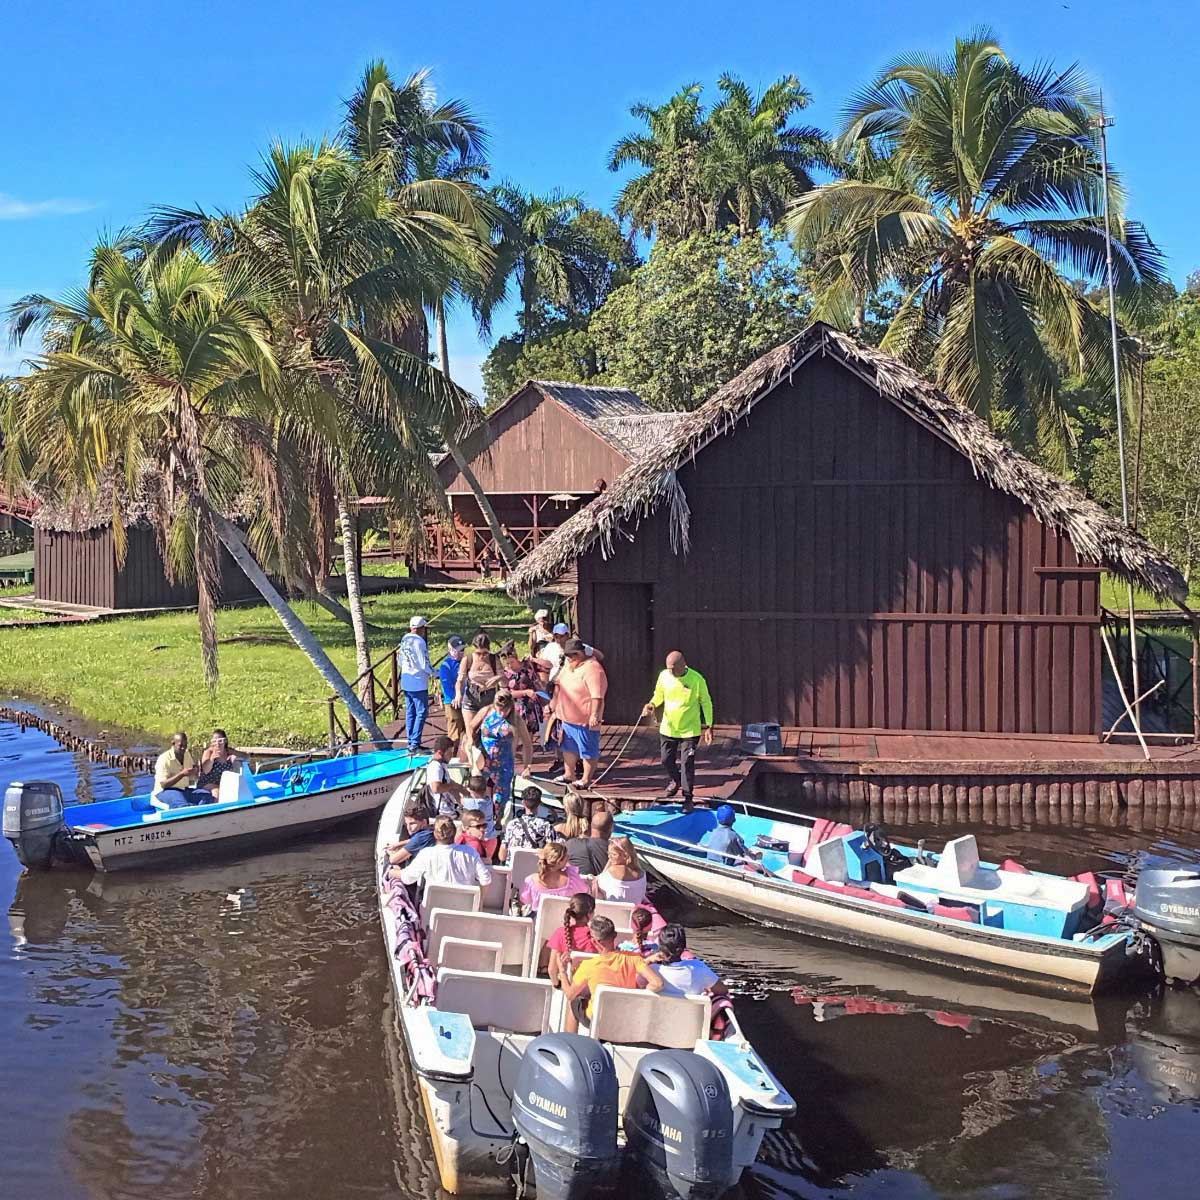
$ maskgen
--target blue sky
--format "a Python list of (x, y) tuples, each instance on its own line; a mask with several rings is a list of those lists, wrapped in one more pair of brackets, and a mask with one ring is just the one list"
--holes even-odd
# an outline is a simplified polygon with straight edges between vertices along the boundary
[[(1200, 234), (1194, 214), (1200, 190), (1200, 162), (1193, 120), (1200, 23), (1194, 1), (1053, 0), (956, 4), (844, 0), (837, 4), (760, 0), (756, 4), (586, 2), (410, 4), (349, 1), (319, 5), (280, 0), (194, 0), (189, 5), (147, 0), (62, 0), (54, 5), (8, 0), (3, 11), (4, 69), (0, 73), (0, 110), (7, 114), (0, 170), (0, 305), (30, 291), (57, 293), (78, 284), (94, 236), (135, 223), (152, 203), (237, 207), (249, 193), (248, 172), (268, 141), (331, 131), (367, 60), (382, 56), (397, 75), (429, 65), (440, 94), (467, 98), (491, 127), (495, 173), (530, 188), (578, 191), (594, 206), (609, 207), (620, 182), (604, 168), (608, 149), (632, 125), (626, 109), (637, 100), (659, 102), (688, 81), (712, 82), (726, 69), (760, 88), (785, 72), (795, 73), (814, 95), (809, 120), (831, 128), (847, 95), (899, 52), (947, 50), (955, 35), (986, 21), (1018, 61), (1080, 62), (1101, 85), (1116, 120), (1109, 151), (1132, 196), (1131, 208), (1164, 249), (1177, 282), (1200, 265)], [(486, 347), (461, 315), (451, 325), (455, 377), (475, 389)], [(0, 372), (12, 368), (16, 355), (0, 344)]]

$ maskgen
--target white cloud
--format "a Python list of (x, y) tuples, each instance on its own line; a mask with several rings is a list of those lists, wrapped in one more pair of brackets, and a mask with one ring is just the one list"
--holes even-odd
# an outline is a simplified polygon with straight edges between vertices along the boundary
[(28, 201), (0, 192), (0, 220), (19, 220), (47, 216), (76, 214), (86, 212), (96, 207), (93, 202), (69, 198), (55, 198), (37, 201)]

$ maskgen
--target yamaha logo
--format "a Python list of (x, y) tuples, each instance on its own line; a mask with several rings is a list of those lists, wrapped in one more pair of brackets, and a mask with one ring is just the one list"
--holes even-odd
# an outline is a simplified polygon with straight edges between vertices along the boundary
[(708, 1084), (703, 1087), (704, 1095), (709, 1099), (715, 1099), (718, 1094), (718, 1089), (712, 1084)]
[(599, 1060), (593, 1059), (589, 1061), (589, 1067), (592, 1073), (599, 1075), (603, 1070), (603, 1063)]

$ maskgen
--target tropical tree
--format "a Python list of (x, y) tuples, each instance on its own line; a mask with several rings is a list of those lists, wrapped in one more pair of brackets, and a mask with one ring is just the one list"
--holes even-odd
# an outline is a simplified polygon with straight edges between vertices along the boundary
[(108, 497), (118, 554), (125, 549), (122, 497), (139, 507), (154, 526), (168, 573), (174, 577), (195, 571), (204, 673), (211, 686), (218, 678), (215, 616), (222, 544), (278, 616), (290, 635), (372, 738), (385, 739), (351, 688), (263, 570), (231, 515), (246, 511), (271, 525), (281, 573), (294, 576), (297, 565), (289, 551), (298, 524), (299, 460), (282, 431), (284, 417), (304, 405), (309, 424), (328, 424), (320, 390), (302, 386), (310, 367), (279, 355), (272, 344), (272, 310), (277, 300), (269, 284), (242, 261), (207, 261), (187, 247), (146, 254), (145, 247), (109, 242), (95, 248), (87, 290), (60, 300), (28, 295), (10, 309), (11, 332), (17, 343), (34, 330), (43, 334), (43, 352), (32, 358), (32, 369), (16, 380), (4, 416), (6, 478), (29, 480), (39, 492), (71, 501)]
[[(810, 252), (834, 245), (838, 253), (825, 255), (815, 314), (844, 324), (848, 296), (873, 294), (892, 283), (904, 296), (883, 340), (884, 348), (922, 368), (955, 398), (1059, 458), (1068, 433), (1058, 396), (1060, 364), (1075, 373), (1111, 377), (1105, 319), (1061, 275), (1064, 270), (1093, 281), (1103, 276), (1105, 256), (1101, 168), (1093, 137), (1099, 102), (1077, 67), (1023, 69), (1011, 62), (992, 35), (984, 29), (956, 42), (953, 53), (944, 57), (911, 56), (897, 60), (851, 101), (838, 145), (843, 157), (868, 150), (889, 163), (890, 178), (840, 178), (794, 200), (788, 220), (799, 250)], [(1120, 184), (1110, 173), (1110, 202), (1115, 214), (1114, 262), (1117, 291), (1132, 309), (1163, 280), (1162, 257), (1141, 226), (1124, 218)]]
[(629, 111), (647, 125), (644, 133), (623, 137), (610, 152), (609, 165), (614, 172), (632, 164), (646, 169), (624, 185), (616, 206), (638, 232), (675, 239), (732, 227), (742, 236), (781, 219), (790, 200), (813, 187), (812, 171), (829, 160), (824, 134), (816, 127), (791, 125), (792, 117), (809, 105), (811, 97), (794, 75), (783, 76), (756, 97), (741, 79), (726, 73), (717, 81), (722, 97), (707, 113), (702, 103), (700, 84), (687, 85), (658, 108), (638, 103)]
[[(382, 173), (392, 191), (416, 193), (426, 189), (434, 195), (451, 185), (470, 203), (471, 221), (467, 234), (479, 247), (490, 247), (500, 216), (481, 187), (488, 175), (486, 131), (465, 103), (458, 101), (437, 102), (424, 71), (397, 85), (383, 62), (370, 63), (354, 96), (348, 103), (342, 136), (357, 161), (367, 169)], [(422, 305), (432, 314), (439, 353), (439, 367), (447, 383), (451, 381), (446, 323), (446, 307), (464, 299), (478, 311), (495, 263), (489, 254), (465, 254), (453, 246), (448, 253), (426, 256)], [(441, 427), (440, 438), (476, 500), (503, 561), (514, 566), (518, 555), (460, 445), (479, 424), (479, 413), (471, 407), (457, 423)]]

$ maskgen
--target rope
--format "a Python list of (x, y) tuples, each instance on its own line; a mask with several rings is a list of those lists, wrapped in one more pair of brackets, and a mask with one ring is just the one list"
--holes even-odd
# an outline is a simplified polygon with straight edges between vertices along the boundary
[(592, 782), (592, 784), (598, 784), (617, 764), (640, 727), (640, 722), (633, 725), (628, 736), (623, 744), (617, 754), (610, 763)]

